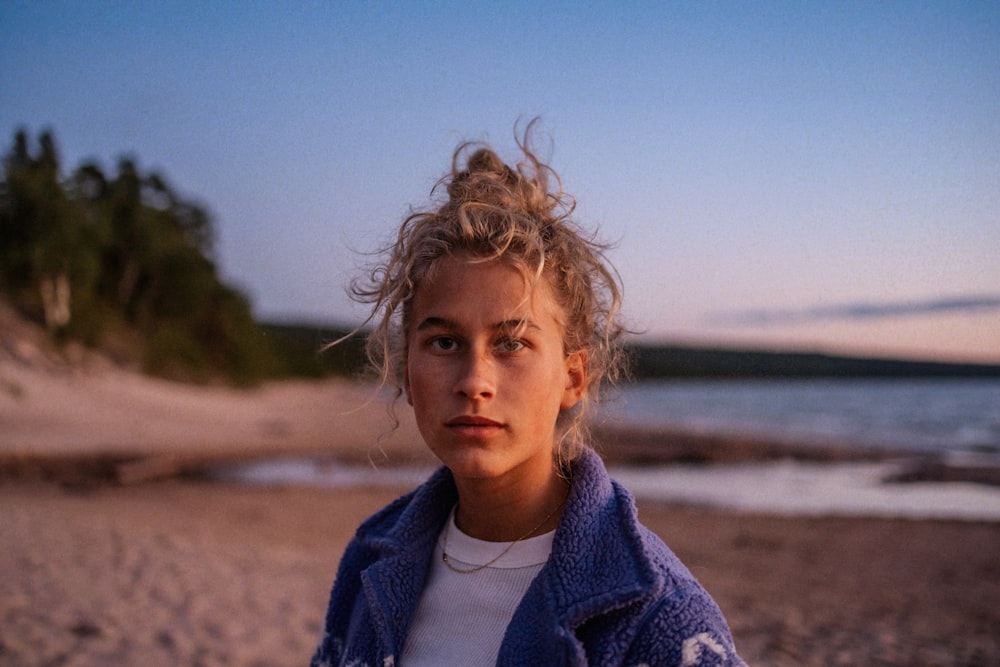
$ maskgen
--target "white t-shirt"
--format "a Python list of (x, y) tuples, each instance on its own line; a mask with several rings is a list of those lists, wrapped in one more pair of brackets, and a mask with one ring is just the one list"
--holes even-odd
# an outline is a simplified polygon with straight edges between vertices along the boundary
[(468, 569), (491, 561), (510, 544), (478, 540), (463, 533), (455, 526), (453, 510), (437, 541), (429, 573), (406, 639), (400, 667), (438, 667), (452, 665), (491, 667), (495, 664), (505, 631), (520, 601), (551, 553), (554, 531), (518, 542), (496, 562), (481, 570), (469, 573), (458, 573), (448, 568), (442, 560), (443, 537), (447, 530), (447, 550), (449, 562), (459, 569)]

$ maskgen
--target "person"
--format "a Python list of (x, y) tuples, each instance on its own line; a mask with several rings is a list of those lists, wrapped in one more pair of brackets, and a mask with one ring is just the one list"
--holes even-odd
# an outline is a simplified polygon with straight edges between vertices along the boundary
[(488, 146), (466, 142), (454, 152), (450, 174), (441, 180), (447, 198), (408, 216), (379, 264), (351, 289), (356, 299), (370, 304), (368, 352), (380, 374), (413, 409), (420, 434), (442, 465), (426, 482), (362, 523), (343, 555), (332, 590), (322, 637), (311, 664), (421, 667), (427, 665), (742, 665), (721, 610), (666, 545), (638, 521), (632, 496), (609, 477), (599, 456), (587, 444), (586, 415), (604, 383), (617, 378), (622, 368), (619, 278), (598, 243), (571, 219), (575, 205), (555, 172), (530, 149), (533, 122), (516, 139), (523, 158), (511, 168)]

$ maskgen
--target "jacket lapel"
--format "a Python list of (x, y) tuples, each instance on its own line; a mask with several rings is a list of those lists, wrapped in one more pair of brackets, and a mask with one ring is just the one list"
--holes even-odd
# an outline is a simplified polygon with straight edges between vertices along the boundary
[[(635, 604), (646, 604), (664, 583), (649, 559), (631, 496), (611, 481), (597, 455), (587, 451), (574, 466), (572, 490), (554, 540), (553, 550), (548, 562), (527, 592), (506, 633), (498, 664), (557, 664), (580, 665), (587, 665), (587, 654), (580, 631), (585, 624)], [(616, 643), (630, 644), (638, 627), (619, 627), (616, 632)], [(595, 647), (586, 647), (592, 653)]]

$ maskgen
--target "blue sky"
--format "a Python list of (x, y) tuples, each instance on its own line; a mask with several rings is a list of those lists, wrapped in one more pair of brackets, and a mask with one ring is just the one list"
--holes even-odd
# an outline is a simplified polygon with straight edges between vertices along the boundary
[(388, 237), (411, 205), (422, 205), (462, 139), (485, 139), (512, 157), (514, 122), (541, 115), (543, 151), (578, 201), (578, 220), (618, 245), (611, 255), (625, 280), (627, 316), (650, 339), (1000, 362), (1000, 2), (788, 3), (518, 3), (0, 2), (0, 137), (8, 147), (17, 127), (54, 129), (67, 171), (92, 158), (110, 170), (124, 153), (137, 157), (143, 170), (160, 170), (182, 192), (207, 204), (218, 224), (217, 260), (226, 278), (249, 293), (260, 316), (352, 321), (361, 316), (343, 292), (366, 252)]

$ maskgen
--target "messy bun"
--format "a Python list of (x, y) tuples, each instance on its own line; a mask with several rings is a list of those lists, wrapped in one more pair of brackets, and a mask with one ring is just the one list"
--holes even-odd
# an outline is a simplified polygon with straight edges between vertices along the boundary
[(367, 341), (368, 356), (383, 384), (395, 387), (397, 399), (400, 395), (410, 310), (417, 287), (434, 272), (440, 258), (463, 252), (481, 260), (499, 259), (519, 269), (530, 280), (548, 279), (564, 314), (564, 352), (586, 351), (588, 367), (587, 388), (579, 405), (561, 417), (560, 459), (571, 460), (588, 441), (584, 418), (590, 403), (598, 398), (602, 384), (618, 379), (623, 367), (620, 340), (624, 330), (618, 319), (621, 292), (617, 273), (603, 255), (607, 247), (582, 230), (571, 218), (576, 201), (563, 190), (558, 174), (536, 157), (529, 146), (534, 120), (516, 140), (523, 157), (513, 169), (486, 145), (468, 142), (457, 147), (450, 172), (432, 189), (432, 196), (443, 189), (448, 197), (425, 210), (412, 212), (402, 223), (395, 241), (380, 253), (381, 261), (350, 288), (353, 298), (372, 307), (366, 323), (373, 325)]

